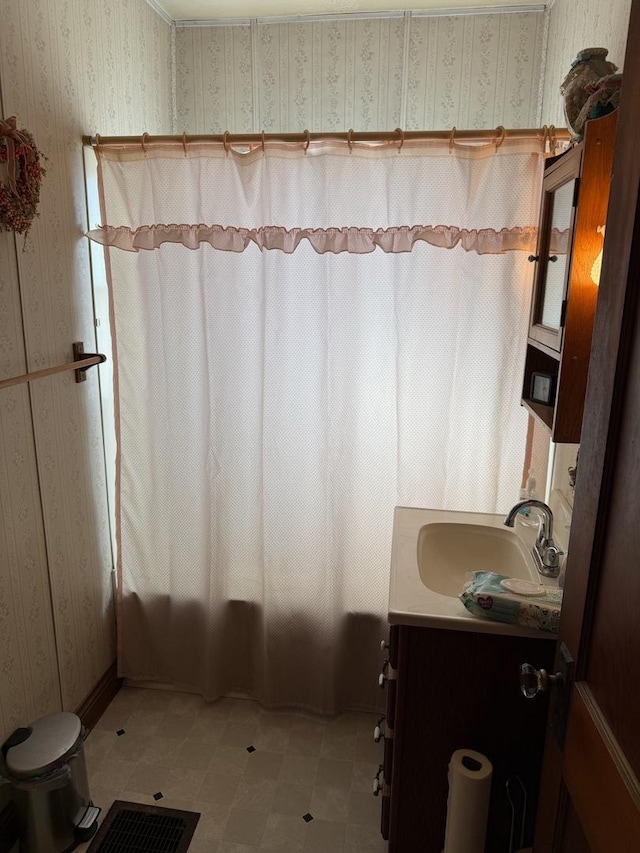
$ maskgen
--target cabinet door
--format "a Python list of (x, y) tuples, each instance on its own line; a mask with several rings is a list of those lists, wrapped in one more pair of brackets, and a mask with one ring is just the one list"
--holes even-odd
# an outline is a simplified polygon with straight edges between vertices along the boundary
[(551, 167), (546, 171), (544, 180), (537, 254), (529, 257), (536, 265), (529, 337), (557, 352), (561, 351), (564, 312), (571, 261), (571, 249), (582, 148), (576, 147), (565, 154)]
[(476, 750), (487, 756), (493, 766), (492, 798), (489, 811), (486, 853), (505, 853), (509, 848), (512, 812), (506, 789), (507, 780), (517, 775), (527, 791), (526, 839), (532, 834), (547, 709), (545, 700), (529, 702), (521, 696), (518, 681), (519, 665), (525, 661), (541, 661), (539, 665), (548, 670), (553, 661), (556, 640), (542, 636), (536, 639), (422, 627), (400, 626), (389, 831), (389, 853), (441, 853), (444, 846), (448, 791), (448, 767), (453, 752), (460, 748)]

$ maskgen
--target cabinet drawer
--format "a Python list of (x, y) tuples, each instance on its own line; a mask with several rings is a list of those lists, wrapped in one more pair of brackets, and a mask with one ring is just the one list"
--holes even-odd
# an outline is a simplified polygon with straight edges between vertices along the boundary
[(387, 696), (386, 719), (386, 728), (393, 730), (395, 726), (396, 708), (397, 681), (394, 677), (387, 682)]
[(389, 793), (382, 795), (381, 802), (381, 824), (380, 828), (382, 837), (385, 841), (389, 841), (390, 829), (390, 809), (391, 799)]
[(391, 795), (391, 777), (393, 761), (393, 738), (385, 737), (384, 746), (384, 756), (383, 763), (380, 767), (377, 779), (379, 783), (379, 790), (382, 794), (381, 799), (381, 823), (380, 828), (382, 837), (385, 841), (389, 839), (390, 829)]
[(386, 789), (391, 785), (393, 765), (393, 752), (394, 744), (393, 737), (386, 736), (384, 742), (383, 774)]
[(383, 663), (379, 677), (379, 687), (387, 690), (387, 697), (386, 720), (388, 727), (394, 728), (396, 696), (397, 674), (396, 668), (393, 666), (392, 655), (392, 649), (390, 646), (389, 651), (389, 656)]
[(399, 625), (391, 625), (389, 633), (389, 658), (390, 664), (396, 671), (398, 667), (398, 656), (399, 634)]

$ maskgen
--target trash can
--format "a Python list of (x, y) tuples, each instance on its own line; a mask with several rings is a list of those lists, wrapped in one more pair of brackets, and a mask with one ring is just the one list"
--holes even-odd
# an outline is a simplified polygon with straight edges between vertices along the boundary
[(19, 728), (2, 744), (3, 773), (13, 786), (20, 833), (21, 853), (66, 853), (95, 834), (100, 809), (91, 804), (83, 745), (84, 732), (78, 715), (66, 712), (57, 712), (46, 716), (24, 728)]

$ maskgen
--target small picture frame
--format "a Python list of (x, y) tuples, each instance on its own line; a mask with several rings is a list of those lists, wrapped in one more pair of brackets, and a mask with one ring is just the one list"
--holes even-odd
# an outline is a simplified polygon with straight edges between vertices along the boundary
[(541, 372), (532, 372), (531, 379), (530, 397), (532, 401), (546, 405), (553, 406), (555, 401), (557, 376), (553, 374)]

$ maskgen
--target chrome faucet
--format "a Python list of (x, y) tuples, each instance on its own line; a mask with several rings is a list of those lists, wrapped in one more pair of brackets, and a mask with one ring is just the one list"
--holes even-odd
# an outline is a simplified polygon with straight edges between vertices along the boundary
[(557, 547), (553, 541), (553, 514), (548, 505), (541, 501), (534, 499), (525, 499), (515, 504), (505, 518), (504, 524), (509, 527), (514, 527), (515, 520), (518, 514), (523, 508), (528, 507), (539, 510), (538, 533), (532, 551), (538, 572), (545, 577), (556, 578), (560, 573), (559, 558), (564, 552)]

